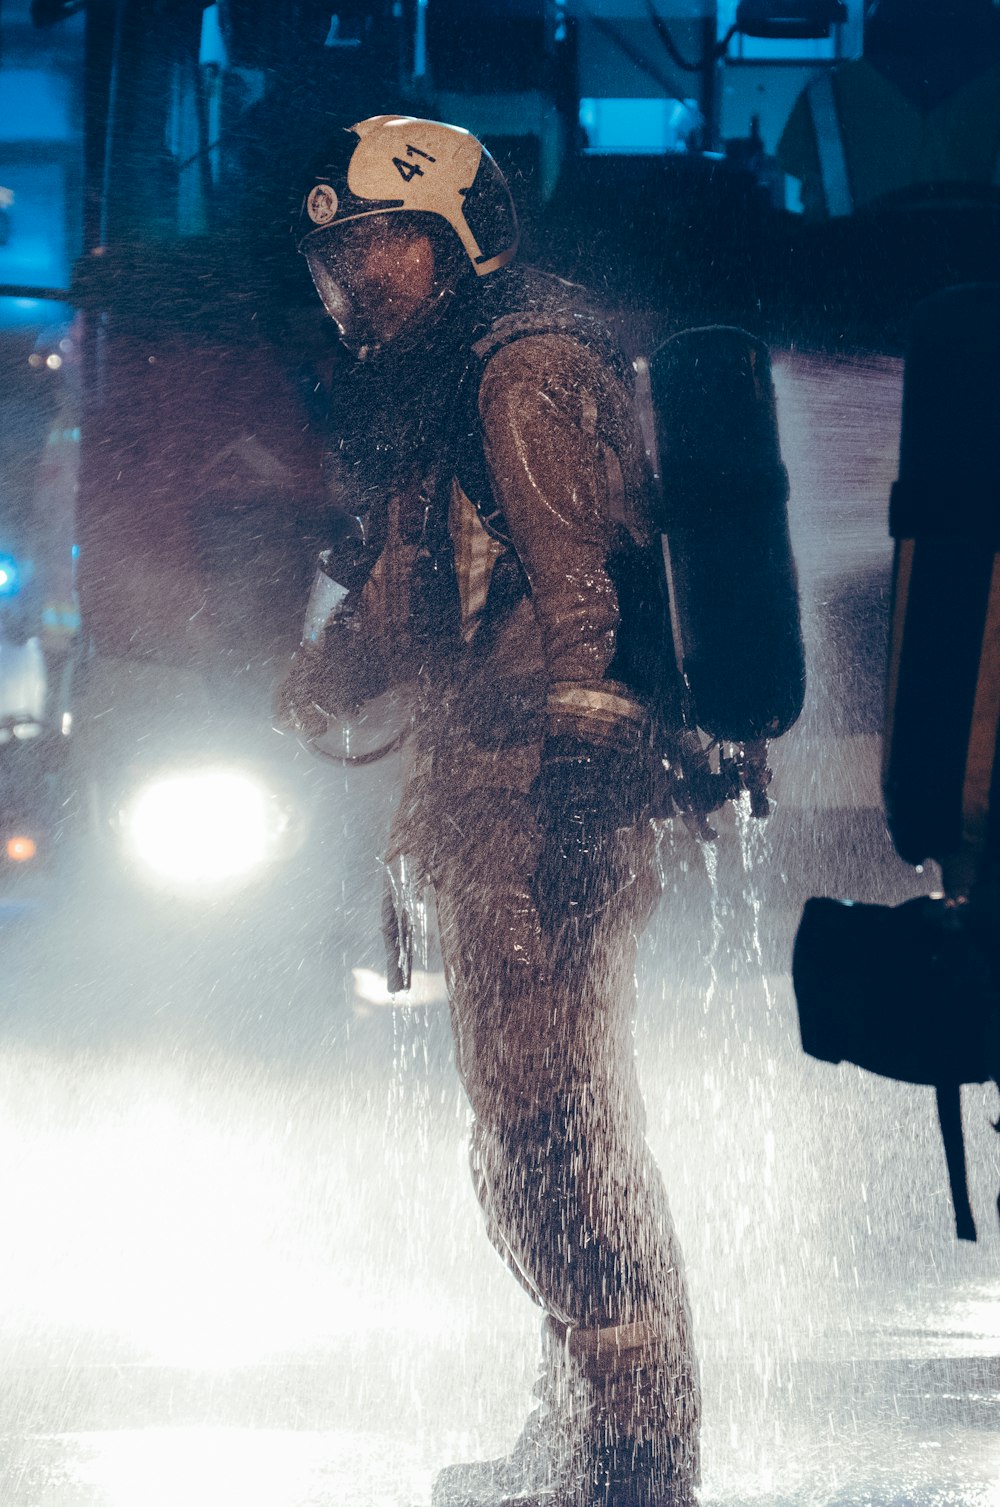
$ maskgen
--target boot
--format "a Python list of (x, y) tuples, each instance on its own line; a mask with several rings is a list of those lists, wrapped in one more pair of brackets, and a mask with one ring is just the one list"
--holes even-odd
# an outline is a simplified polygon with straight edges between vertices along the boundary
[(538, 1380), (532, 1390), (539, 1404), (532, 1410), (509, 1455), (491, 1460), (446, 1466), (435, 1479), (432, 1492), (432, 1507), (506, 1507), (507, 1503), (522, 1507), (550, 1507), (558, 1501), (557, 1490), (581, 1465), (583, 1437), (579, 1401), (571, 1396), (573, 1379), (562, 1328), (550, 1319), (543, 1328), (542, 1343), (543, 1357)]
[(699, 1478), (698, 1441), (701, 1399), (692, 1361), (677, 1344), (679, 1336), (663, 1337), (649, 1324), (640, 1322), (616, 1327), (570, 1330), (567, 1343), (569, 1357), (588, 1389), (590, 1402), (584, 1433), (582, 1480), (571, 1507), (697, 1507), (694, 1490)]
[(560, 1348), (551, 1341), (558, 1326), (549, 1325), (542, 1376), (534, 1389), (540, 1400), (508, 1456), (490, 1461), (447, 1467), (435, 1478), (431, 1507), (696, 1507), (698, 1401), (695, 1381), (668, 1384), (662, 1361), (665, 1347), (652, 1342), (648, 1325), (635, 1325), (609, 1329), (571, 1331)]

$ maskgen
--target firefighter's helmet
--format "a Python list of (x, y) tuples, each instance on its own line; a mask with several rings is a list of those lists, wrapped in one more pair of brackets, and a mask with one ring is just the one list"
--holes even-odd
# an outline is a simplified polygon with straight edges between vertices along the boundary
[(482, 277), (505, 266), (515, 255), (518, 242), (517, 216), (506, 180), (491, 155), (475, 137), (463, 129), (448, 124), (411, 117), (381, 115), (362, 121), (343, 133), (343, 140), (313, 177), (302, 201), (298, 230), (298, 248), (308, 254), (313, 238), (345, 223), (369, 217), (403, 213), (433, 216), (451, 227), (477, 276)]

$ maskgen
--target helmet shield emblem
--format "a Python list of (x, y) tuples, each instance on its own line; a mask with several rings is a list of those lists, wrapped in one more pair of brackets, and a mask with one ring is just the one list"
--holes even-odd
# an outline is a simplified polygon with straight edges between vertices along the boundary
[(320, 227), (327, 225), (335, 218), (338, 207), (338, 196), (331, 185), (323, 183), (316, 185), (307, 196), (306, 209), (309, 219), (315, 226)]

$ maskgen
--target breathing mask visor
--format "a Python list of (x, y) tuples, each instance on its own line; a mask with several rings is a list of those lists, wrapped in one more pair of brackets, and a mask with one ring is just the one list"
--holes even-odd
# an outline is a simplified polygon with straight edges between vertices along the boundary
[(427, 216), (397, 213), (390, 215), (369, 215), (310, 236), (302, 247), (314, 285), (325, 308), (337, 326), (343, 344), (363, 359), (393, 339), (404, 329), (424, 320), (439, 304), (443, 294), (451, 289), (440, 277), (442, 259)]

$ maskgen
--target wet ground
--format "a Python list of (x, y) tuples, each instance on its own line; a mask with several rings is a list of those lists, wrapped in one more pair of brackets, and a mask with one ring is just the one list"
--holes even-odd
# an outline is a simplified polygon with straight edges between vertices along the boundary
[[(390, 802), (391, 768), (357, 776), (295, 763), (305, 797), (324, 813), (318, 838), (266, 895), (215, 912), (142, 896), (111, 878), (108, 857), (58, 892), (45, 887), (2, 908), (5, 983), (0, 1021), (0, 1355), (0, 1504), (4, 1507), (426, 1507), (437, 1467), (506, 1448), (531, 1404), (538, 1318), (484, 1241), (464, 1165), (465, 1117), (440, 1000), (405, 1011), (362, 998), (353, 969), (379, 969), (377, 850)], [(1000, 1507), (1000, 1280), (997, 1275), (995, 1090), (966, 1090), (965, 1106), (979, 1246), (956, 1245), (931, 1095), (802, 1057), (787, 969), (796, 919), (810, 892), (896, 902), (928, 883), (895, 859), (879, 813), (877, 758), (889, 560), (884, 514), (896, 459), (901, 368), (894, 361), (838, 361), (785, 353), (775, 362), (810, 657), (810, 691), (803, 719), (775, 751), (775, 812), (764, 826), (733, 816), (707, 854), (684, 832), (664, 832), (665, 901), (642, 947), (637, 1041), (654, 1147), (664, 1169), (687, 1261), (705, 1378), (705, 1507)]]

